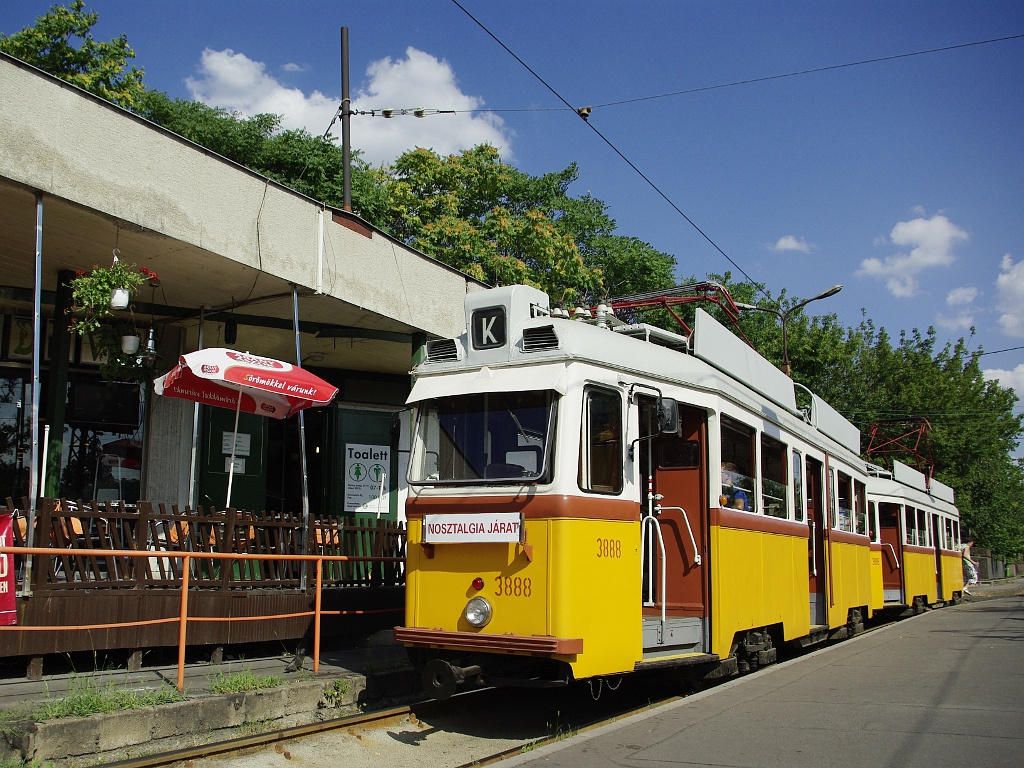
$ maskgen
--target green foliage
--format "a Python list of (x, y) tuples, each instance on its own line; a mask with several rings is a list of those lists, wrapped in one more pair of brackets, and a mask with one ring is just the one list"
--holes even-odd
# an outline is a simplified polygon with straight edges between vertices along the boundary
[(219, 672), (210, 679), (210, 693), (238, 693), (254, 691), (282, 686), (283, 682), (280, 677), (272, 675), (260, 676), (249, 670), (243, 670), (236, 672)]
[(94, 714), (120, 711), (183, 701), (187, 698), (172, 686), (166, 683), (154, 690), (135, 690), (123, 683), (119, 685), (113, 682), (98, 686), (94, 678), (86, 676), (72, 678), (67, 695), (38, 704), (28, 705), (0, 711), (0, 731), (6, 734), (15, 732), (19, 723), (43, 721), (71, 717), (82, 717)]
[(35, 25), (9, 36), (0, 34), (0, 50), (40, 69), (125, 108), (134, 108), (144, 92), (143, 71), (132, 67), (126, 70), (127, 61), (135, 56), (124, 34), (108, 42), (99, 42), (93, 38), (91, 30), (98, 19), (98, 12), (85, 13), (84, 0), (73, 0), (68, 7), (54, 4), (47, 14), (38, 18)]
[(502, 163), (495, 148), (484, 145), (444, 158), (427, 149), (411, 150), (377, 172), (377, 182), (385, 192), (386, 208), (377, 224), (400, 240), (477, 279), (497, 285), (527, 283), (546, 291), (554, 301), (567, 301), (601, 290), (601, 271), (586, 265), (572, 234), (560, 228), (558, 220), (567, 185), (576, 177), (574, 166), (562, 172), (534, 178)]
[(72, 291), (73, 311), (74, 315), (71, 326), (73, 330), (81, 335), (95, 333), (100, 327), (103, 320), (113, 313), (110, 304), (112, 292), (116, 289), (126, 289), (130, 294), (149, 279), (156, 279), (156, 275), (145, 268), (140, 268), (133, 264), (126, 264), (115, 257), (115, 261), (110, 268), (95, 267), (89, 272), (80, 271), (70, 283)]
[[(973, 535), (978, 544), (1010, 557), (1024, 551), (1024, 467), (1011, 456), (1024, 434), (1024, 417), (1012, 414), (1017, 398), (1012, 390), (984, 378), (979, 362), (980, 350), (968, 351), (966, 339), (940, 346), (935, 330), (902, 332), (897, 340), (865, 318), (856, 328), (844, 328), (834, 315), (810, 317), (801, 309), (787, 323), (789, 355), (795, 379), (831, 403), (864, 432), (876, 420), (925, 417), (931, 425), (929, 440), (936, 479), (954, 488), (965, 534)], [(779, 365), (782, 357), (781, 327), (777, 317), (767, 312), (744, 312), (741, 319), (743, 329), (759, 351)], [(769, 301), (764, 304), (780, 310), (797, 302), (783, 298), (779, 302)], [(751, 291), (749, 284), (734, 287), (737, 294)], [(879, 464), (878, 456), (867, 459)]]

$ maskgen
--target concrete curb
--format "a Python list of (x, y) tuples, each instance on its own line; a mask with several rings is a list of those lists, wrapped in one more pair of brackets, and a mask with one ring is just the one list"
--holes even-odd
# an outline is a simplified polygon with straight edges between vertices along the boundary
[(36, 723), (28, 722), (8, 726), (0, 743), (0, 759), (45, 762), (58, 768), (117, 761), (277, 729), (334, 719), (350, 714), (371, 699), (410, 694), (416, 681), (411, 669), (405, 668), (367, 677), (354, 673), (333, 678), (294, 682), (274, 688), (239, 694), (203, 694), (187, 701), (120, 712)]

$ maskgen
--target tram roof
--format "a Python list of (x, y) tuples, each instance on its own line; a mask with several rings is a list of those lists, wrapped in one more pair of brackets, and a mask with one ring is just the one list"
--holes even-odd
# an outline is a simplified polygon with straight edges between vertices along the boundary
[[(426, 359), (412, 371), (417, 378), (408, 402), (417, 402), (451, 392), (469, 393), (547, 389), (565, 392), (562, 371), (575, 362), (584, 362), (644, 377), (662, 380), (725, 396), (779, 424), (804, 423), (855, 455), (860, 453), (860, 431), (825, 401), (791, 379), (706, 312), (698, 308), (693, 333), (683, 336), (647, 325), (622, 323), (611, 315), (580, 321), (557, 316), (550, 311), (546, 294), (529, 286), (509, 286), (466, 295), (466, 331), (457, 338), (428, 341)], [(805, 411), (797, 406), (797, 386), (806, 393), (810, 405)], [(433, 374), (447, 374), (442, 381)]]

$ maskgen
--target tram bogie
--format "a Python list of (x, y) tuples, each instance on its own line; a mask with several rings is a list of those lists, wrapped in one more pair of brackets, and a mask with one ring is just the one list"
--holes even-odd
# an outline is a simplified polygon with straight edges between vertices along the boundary
[[(807, 645), (860, 632), (871, 615), (895, 604), (894, 580), (884, 567), (889, 548), (908, 570), (899, 587), (899, 600), (918, 594), (926, 559), (915, 516), (914, 545), (879, 522), (881, 511), (893, 518), (896, 503), (859, 457), (859, 431), (825, 402), (807, 392), (808, 409), (797, 408), (795, 384), (700, 309), (690, 337), (619, 322), (605, 314), (583, 323), (554, 316), (543, 293), (520, 285), (467, 295), (467, 331), (458, 339), (431, 342), (409, 399), (417, 412), (409, 472), (406, 620), (395, 636), (407, 646), (429, 692), (441, 699), (472, 685), (564, 685), (576, 680), (611, 678), (636, 671), (672, 669), (681, 677), (701, 681), (773, 664), (781, 643)], [(958, 595), (944, 548), (932, 551), (929, 603)], [(952, 533), (952, 503), (932, 523)]]

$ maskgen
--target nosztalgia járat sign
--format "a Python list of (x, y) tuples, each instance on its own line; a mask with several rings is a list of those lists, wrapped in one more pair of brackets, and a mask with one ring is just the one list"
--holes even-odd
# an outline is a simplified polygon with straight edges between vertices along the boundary
[(494, 542), (515, 543), (520, 541), (522, 519), (519, 513), (489, 513), (485, 514), (447, 514), (425, 515), (423, 525), (423, 541), (427, 543), (467, 543)]
[(389, 483), (387, 475), (390, 467), (390, 450), (389, 446), (359, 444), (346, 444), (345, 461), (346, 478), (345, 483), (345, 512), (378, 513), (385, 514), (390, 510), (386, 497), (378, 503), (378, 498), (382, 492), (387, 495)]

